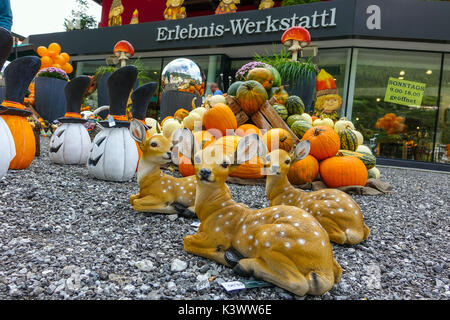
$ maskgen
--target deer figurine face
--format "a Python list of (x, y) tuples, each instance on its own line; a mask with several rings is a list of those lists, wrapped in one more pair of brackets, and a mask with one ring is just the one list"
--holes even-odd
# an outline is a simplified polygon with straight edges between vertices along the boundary
[(170, 162), (171, 158), (171, 142), (165, 137), (159, 134), (155, 134), (151, 136), (147, 136), (146, 127), (135, 118), (131, 123), (130, 128), (131, 137), (136, 140), (142, 152), (138, 167), (137, 178), (140, 189), (138, 193), (130, 197), (130, 202), (135, 211), (171, 214), (177, 213), (187, 217), (194, 217), (193, 207), (195, 196), (195, 190), (196, 180), (192, 177), (176, 178), (161, 172), (160, 165)]
[(290, 205), (298, 207), (305, 210), (314, 216), (328, 233), (330, 240), (339, 244), (357, 244), (368, 238), (370, 232), (369, 228), (365, 225), (361, 210), (355, 201), (348, 194), (336, 189), (326, 189), (308, 193), (293, 187), (289, 182), (287, 176), (290, 166), (294, 161), (302, 159), (308, 155), (310, 146), (308, 141), (302, 141), (297, 145), (294, 153), (290, 154), (283, 150), (277, 150), (273, 151), (265, 157), (265, 166), (267, 175), (266, 182), (266, 193), (269, 199), (271, 205)]
[(236, 152), (232, 158), (226, 156), (209, 146), (195, 154), (194, 141), (191, 131), (185, 130), (179, 151), (185, 156), (195, 155), (194, 160), (197, 184), (195, 211), (201, 222), (198, 233), (184, 238), (184, 248), (188, 252), (211, 259), (231, 267), (239, 274), (246, 276), (252, 275), (281, 287), (298, 295), (312, 294), (319, 295), (329, 290), (335, 282), (339, 281), (342, 270), (334, 258), (328, 235), (315, 218), (302, 209), (290, 206), (277, 206), (254, 210), (233, 201), (231, 194), (225, 182), (228, 174), (240, 164), (256, 156), (263, 143), (256, 134), (246, 136), (239, 141)]

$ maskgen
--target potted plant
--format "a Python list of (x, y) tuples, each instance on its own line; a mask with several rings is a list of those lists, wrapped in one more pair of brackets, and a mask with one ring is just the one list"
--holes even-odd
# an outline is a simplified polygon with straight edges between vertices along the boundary
[(265, 56), (256, 55), (254, 60), (266, 63), (277, 69), (280, 74), (285, 90), (291, 95), (297, 95), (302, 99), (305, 105), (305, 111), (309, 112), (312, 107), (314, 99), (314, 95), (316, 84), (316, 77), (319, 70), (316, 65), (312, 62), (312, 58), (304, 59), (292, 60), (291, 54), (287, 50), (283, 48), (279, 54), (274, 52)]
[(40, 114), (42, 118), (50, 122), (61, 117), (63, 117), (66, 112), (66, 103), (65, 92), (64, 90), (69, 78), (66, 72), (61, 69), (53, 67), (41, 69), (37, 75), (35, 81), (35, 105), (36, 111)]

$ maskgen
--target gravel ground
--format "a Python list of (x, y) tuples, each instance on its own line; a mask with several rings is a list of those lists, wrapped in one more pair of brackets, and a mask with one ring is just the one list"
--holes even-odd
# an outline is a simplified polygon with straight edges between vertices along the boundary
[[(280, 288), (273, 287), (244, 290), (228, 294), (219, 283), (240, 279), (229, 269), (214, 262), (183, 252), (183, 236), (194, 233), (193, 220), (172, 216), (135, 214), (128, 202), (128, 196), (138, 190), (136, 181), (117, 183), (101, 181), (90, 177), (84, 166), (60, 166), (52, 164), (47, 156), (48, 138), (42, 138), (42, 156), (34, 161), (28, 170), (10, 171), (0, 183), (0, 299), (367, 299), (450, 299), (449, 279), (450, 251), (449, 244), (450, 174), (388, 168), (381, 168), (382, 176), (394, 186), (396, 194), (380, 196), (354, 196), (365, 215), (366, 224), (371, 228), (371, 237), (362, 244), (354, 246), (333, 245), (335, 257), (343, 269), (342, 279), (332, 290), (319, 297), (296, 297)], [(256, 208), (268, 206), (263, 187), (230, 185), (235, 200)]]

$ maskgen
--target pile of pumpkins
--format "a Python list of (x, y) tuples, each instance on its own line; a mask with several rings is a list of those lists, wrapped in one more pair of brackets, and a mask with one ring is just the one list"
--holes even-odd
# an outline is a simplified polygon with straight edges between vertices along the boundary
[[(363, 137), (361, 133), (356, 130), (352, 122), (345, 118), (341, 118), (335, 123), (330, 119), (316, 119), (311, 126), (300, 138), (303, 140), (309, 140), (311, 144), (311, 150), (309, 155), (305, 159), (298, 161), (291, 166), (290, 172), (288, 177), (291, 183), (296, 184), (302, 184), (316, 180), (319, 174), (322, 181), (329, 187), (339, 187), (355, 185), (365, 186), (368, 178), (380, 179), (380, 173), (376, 166), (376, 158), (372, 153), (369, 147), (363, 144)], [(295, 122), (302, 121), (308, 121), (300, 119)]]

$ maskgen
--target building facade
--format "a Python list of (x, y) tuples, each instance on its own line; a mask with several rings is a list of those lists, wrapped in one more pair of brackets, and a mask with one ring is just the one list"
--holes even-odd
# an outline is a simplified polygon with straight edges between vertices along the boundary
[[(335, 77), (339, 93), (343, 99), (342, 115), (352, 120), (365, 137), (365, 143), (376, 149), (379, 163), (395, 165), (450, 170), (450, 3), (418, 0), (338, 0), (286, 7), (276, 7), (264, 10), (246, 10), (235, 13), (218, 15), (211, 14), (194, 16), (179, 20), (164, 21), (161, 15), (149, 22), (125, 25), (131, 21), (131, 17), (123, 16), (123, 26), (106, 27), (106, 15), (111, 5), (111, 0), (103, 0), (104, 9), (100, 29), (29, 36), (28, 42), (36, 47), (54, 42), (60, 43), (65, 50), (71, 54), (77, 74), (94, 74), (97, 68), (105, 64), (105, 59), (111, 56), (114, 45), (118, 40), (128, 40), (134, 45), (140, 66), (145, 70), (146, 80), (159, 82), (161, 71), (167, 63), (178, 57), (188, 57), (200, 65), (207, 77), (208, 83), (215, 82), (222, 83), (226, 90), (229, 77), (233, 78), (237, 69), (254, 58), (255, 54), (263, 55), (278, 52), (282, 47), (280, 40), (283, 31), (294, 25), (300, 25), (309, 29), (313, 40), (311, 46), (318, 49), (312, 61)], [(391, 133), (381, 128), (376, 128), (376, 121), (391, 113), (404, 118), (407, 130), (401, 133)], [(409, 101), (408, 94), (418, 96), (416, 101)], [(156, 109), (158, 100), (156, 94), (153, 100)], [(418, 92), (402, 89), (407, 89), (418, 88)], [(127, 4), (135, 3), (127, 0)]]

